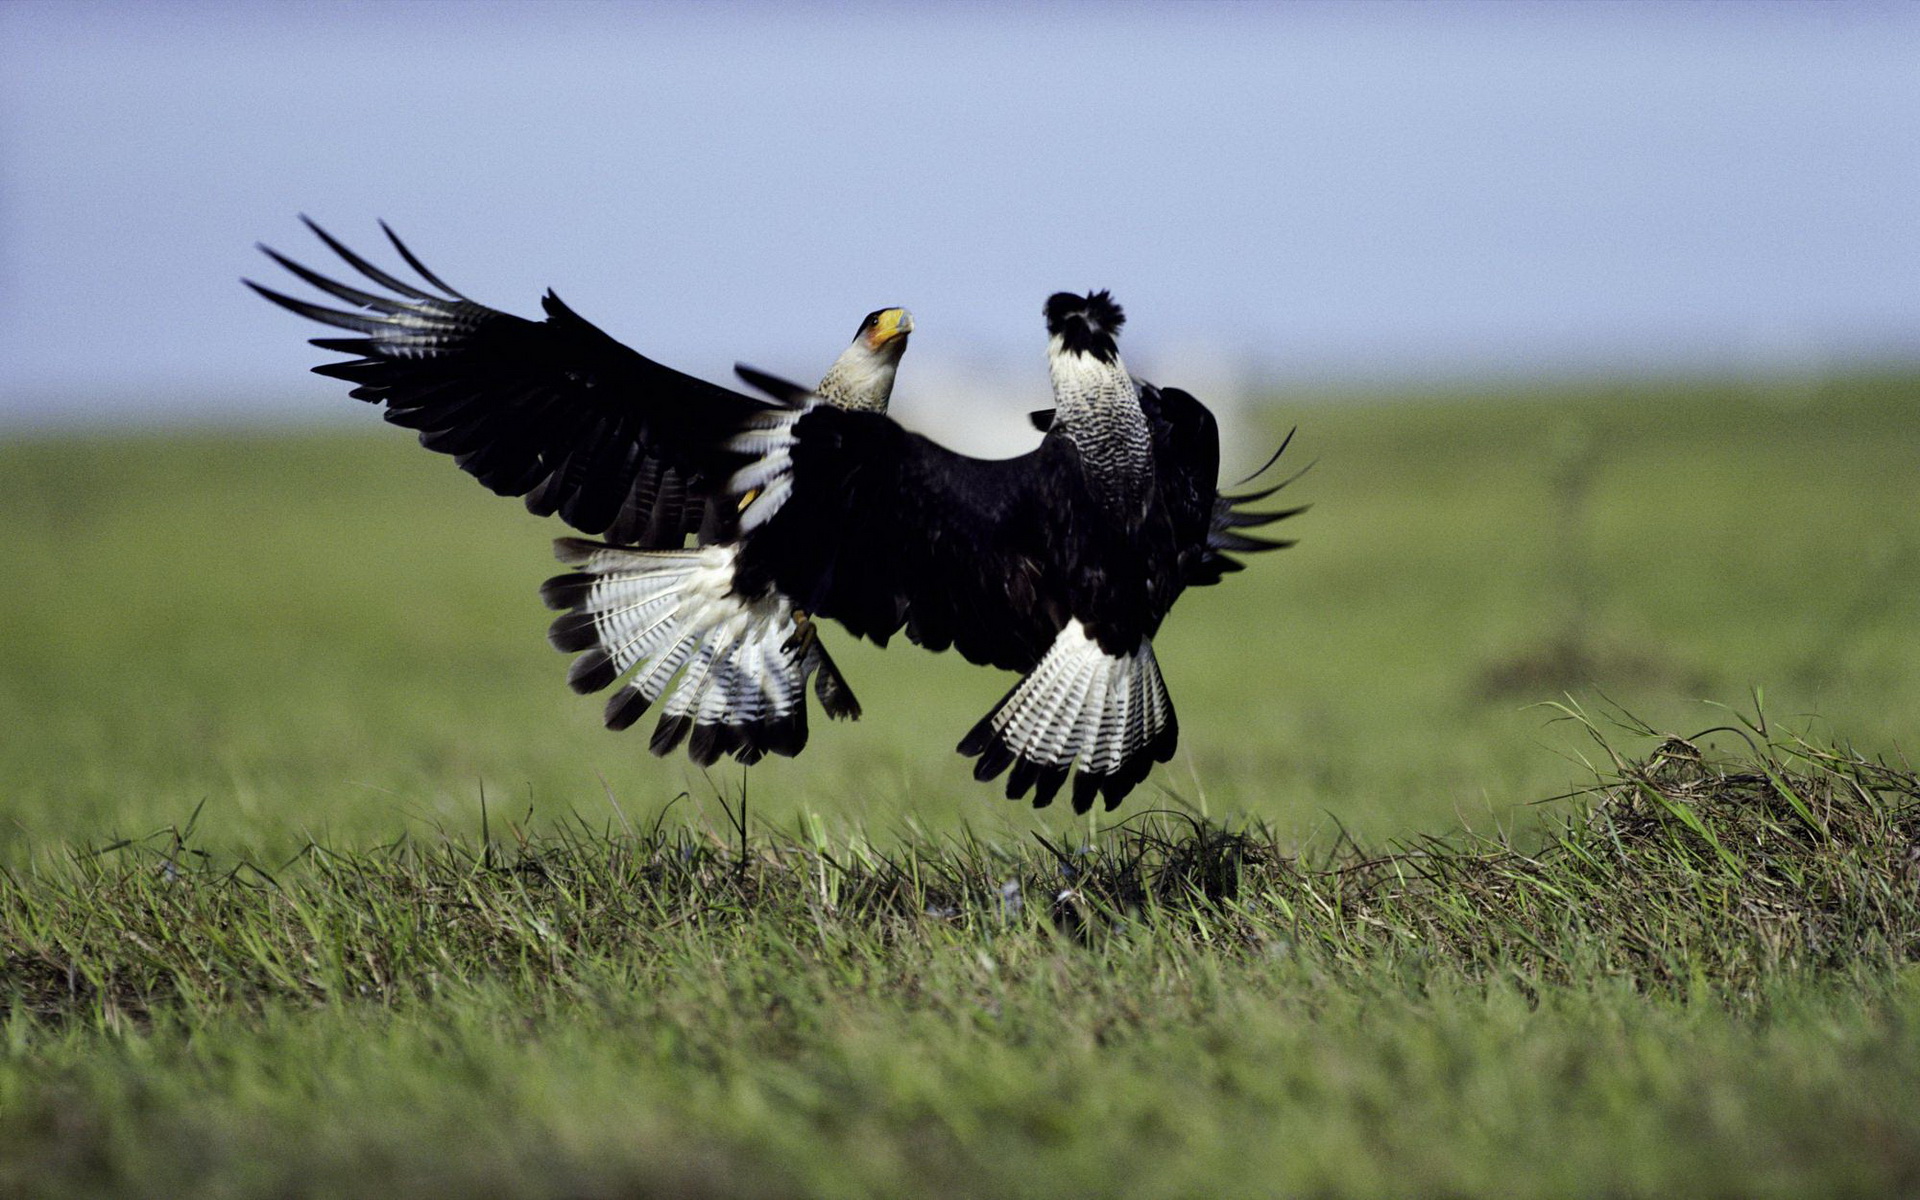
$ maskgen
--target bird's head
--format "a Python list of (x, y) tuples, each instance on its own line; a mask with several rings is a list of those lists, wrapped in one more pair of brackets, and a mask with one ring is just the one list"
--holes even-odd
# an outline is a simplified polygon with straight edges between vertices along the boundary
[(895, 307), (876, 310), (864, 318), (856, 334), (856, 343), (864, 341), (868, 349), (875, 353), (889, 352), (896, 360), (904, 351), (907, 340), (913, 329), (913, 321), (909, 310)]
[(823, 399), (842, 408), (883, 411), (887, 408), (899, 362), (906, 348), (913, 325), (911, 314), (904, 308), (893, 307), (874, 311), (864, 318), (851, 343), (835, 362), (817, 390)]
[(1124, 312), (1105, 289), (1083, 295), (1066, 292), (1056, 293), (1048, 299), (1044, 311), (1048, 331), (1054, 342), (1055, 352), (1073, 355), (1089, 355), (1103, 363), (1112, 364), (1118, 359), (1117, 335), (1125, 321)]

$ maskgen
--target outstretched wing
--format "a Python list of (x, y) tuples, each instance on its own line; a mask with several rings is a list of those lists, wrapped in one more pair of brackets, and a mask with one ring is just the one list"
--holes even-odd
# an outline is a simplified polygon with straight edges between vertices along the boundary
[(372, 292), (335, 281), (262, 245), (263, 252), (304, 282), (351, 307), (338, 309), (295, 298), (245, 280), (259, 295), (297, 314), (359, 336), (314, 338), (311, 344), (355, 357), (315, 367), (315, 372), (351, 382), (355, 398), (384, 405), (386, 421), (419, 431), (423, 446), (454, 456), (457, 465), (498, 494), (523, 496), (531, 513), (556, 514), (578, 530), (634, 546), (678, 546), (708, 518), (705, 498), (743, 461), (720, 448), (730, 430), (767, 406), (761, 401), (673, 370), (628, 348), (573, 312), (550, 291), (542, 300), (545, 321), (526, 320), (469, 300), (431, 273), (383, 222), (382, 228), (423, 285), (412, 284), (376, 267), (304, 217), (312, 231), (349, 266), (388, 294)]
[[(1140, 398), (1153, 434), (1158, 486), (1173, 522), (1184, 582), (1190, 587), (1217, 584), (1225, 574), (1241, 570), (1244, 564), (1228, 555), (1290, 547), (1293, 539), (1273, 540), (1238, 532), (1289, 518), (1306, 510), (1306, 506), (1262, 513), (1244, 507), (1269, 497), (1293, 479), (1257, 492), (1229, 495), (1218, 491), (1219, 447), (1217, 424), (1210, 411), (1192, 395), (1180, 389), (1142, 385)], [(1276, 462), (1292, 438), (1291, 433), (1265, 465), (1244, 483), (1258, 477)]]
[[(800, 610), (837, 620), (854, 634), (883, 644), (904, 627), (910, 639), (934, 651), (953, 647), (970, 661), (1026, 672), (1042, 658), (1066, 618), (1050, 574), (1042, 449), (1010, 460), (981, 460), (958, 454), (905, 430), (885, 415), (818, 406), (759, 416), (732, 444), (756, 459), (733, 479), (732, 489), (751, 498), (740, 519), (744, 537), (734, 588), (751, 595), (771, 583)], [(751, 381), (776, 392), (791, 386), (743, 370)]]

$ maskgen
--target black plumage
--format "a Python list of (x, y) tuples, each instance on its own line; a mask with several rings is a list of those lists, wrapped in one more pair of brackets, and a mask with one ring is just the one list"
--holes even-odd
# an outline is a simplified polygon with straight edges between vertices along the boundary
[(1028, 670), (1058, 629), (1044, 603), (1043, 567), (1052, 557), (1046, 514), (1052, 473), (1037, 467), (1039, 451), (1007, 460), (977, 460), (948, 450), (882, 416), (815, 407), (801, 416), (794, 428), (794, 494), (768, 524), (743, 539), (737, 586), (748, 595), (770, 586), (791, 597), (798, 608), (837, 620), (852, 632), (882, 645), (905, 626), (915, 642), (935, 651), (955, 647), (969, 660), (1012, 670)]

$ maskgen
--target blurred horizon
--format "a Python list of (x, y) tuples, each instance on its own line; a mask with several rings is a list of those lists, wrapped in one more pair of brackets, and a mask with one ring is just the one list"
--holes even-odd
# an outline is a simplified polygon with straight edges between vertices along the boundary
[(1859, 368), (1920, 366), (1920, 8), (1892, 3), (837, 7), (538, 4), (55, 4), (13, 0), (0, 20), (0, 427), (353, 419), (337, 383), (310, 375), (313, 329), (241, 289), (239, 276), (307, 294), (252, 248), (260, 240), (330, 274), (346, 270), (298, 224), (302, 211), (381, 264), (396, 264), (375, 222), (385, 217), (439, 275), (485, 304), (530, 316), (548, 286), (615, 337), (682, 369), (724, 382), (735, 359), (801, 377), (819, 373), (869, 308), (905, 303), (919, 324), (901, 381), (902, 415), (935, 418), (979, 400), (1009, 420), (1047, 402), (1039, 303), (1057, 288), (1112, 287), (1132, 316), (1125, 347), (1132, 367), (1226, 405), (1256, 390), (1446, 389), (1485, 381), (1715, 375), (1791, 382)]

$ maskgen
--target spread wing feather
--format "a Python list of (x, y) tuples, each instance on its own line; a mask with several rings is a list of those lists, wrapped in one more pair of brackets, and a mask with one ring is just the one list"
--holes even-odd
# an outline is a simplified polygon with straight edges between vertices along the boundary
[(261, 250), (292, 275), (347, 308), (307, 301), (246, 281), (260, 295), (289, 311), (356, 336), (313, 338), (316, 347), (354, 357), (314, 367), (317, 373), (350, 382), (353, 397), (383, 405), (386, 421), (418, 431), (423, 446), (453, 456), (458, 466), (498, 494), (522, 496), (535, 515), (558, 514), (575, 529), (620, 543), (650, 547), (679, 546), (690, 533), (714, 536), (731, 514), (704, 501), (742, 460), (722, 447), (728, 433), (766, 404), (664, 366), (623, 345), (571, 310), (551, 291), (541, 299), (545, 320), (528, 320), (475, 303), (441, 281), (382, 223), (395, 249), (426, 286), (406, 281), (370, 263), (310, 220), (305, 223), (345, 264), (386, 294), (343, 283), (263, 246)]
[(1042, 658), (1066, 618), (1050, 568), (1046, 454), (1049, 446), (1010, 460), (982, 460), (958, 454), (903, 429), (884, 415), (818, 406), (767, 421), (788, 426), (758, 438), (781, 448), (750, 476), (753, 486), (785, 490), (777, 512), (748, 534), (736, 586), (749, 594), (770, 581), (800, 609), (838, 621), (855, 634), (883, 644), (899, 630), (930, 650), (955, 649), (970, 661), (1026, 672)]
[[(1236, 495), (1220, 493), (1217, 483), (1219, 463), (1217, 422), (1201, 402), (1183, 390), (1142, 385), (1142, 404), (1153, 432), (1158, 486), (1174, 524), (1184, 583), (1190, 587), (1217, 584), (1225, 574), (1243, 570), (1244, 564), (1229, 556), (1290, 547), (1295, 541), (1256, 537), (1237, 530), (1262, 526), (1306, 512), (1306, 505), (1264, 513), (1247, 507), (1271, 496), (1299, 475), (1264, 490)], [(1260, 477), (1281, 457), (1291, 440), (1291, 432), (1267, 462), (1242, 484)]]

